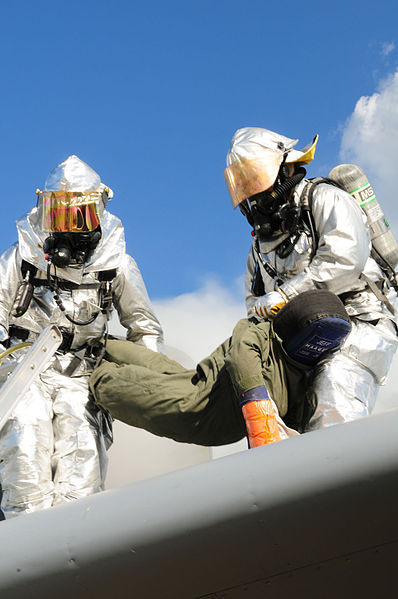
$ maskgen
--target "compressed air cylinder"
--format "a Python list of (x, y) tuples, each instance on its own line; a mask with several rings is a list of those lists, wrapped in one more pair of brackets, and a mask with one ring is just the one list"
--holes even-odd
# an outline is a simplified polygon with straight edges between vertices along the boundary
[(342, 164), (333, 168), (327, 177), (337, 183), (354, 197), (366, 214), (370, 228), (372, 245), (381, 258), (394, 270), (398, 262), (398, 244), (385, 217), (381, 207), (367, 178), (364, 172), (359, 166), (350, 164)]

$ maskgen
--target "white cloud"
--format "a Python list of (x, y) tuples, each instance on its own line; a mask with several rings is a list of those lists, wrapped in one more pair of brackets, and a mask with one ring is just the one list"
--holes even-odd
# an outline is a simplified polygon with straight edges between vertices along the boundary
[(370, 96), (362, 96), (358, 101), (352, 114), (346, 123), (343, 133), (340, 156), (343, 161), (357, 163), (364, 169), (370, 180), (387, 217), (391, 223), (397, 235), (398, 229), (397, 193), (398, 182), (397, 175), (398, 140), (398, 71), (380, 83), (378, 91)]
[(387, 43), (383, 43), (382, 46), (381, 52), (383, 56), (388, 56), (395, 48), (395, 43), (393, 42), (385, 42)]
[(195, 363), (209, 354), (221, 343), (232, 334), (233, 328), (239, 319), (245, 317), (245, 310), (243, 292), (243, 280), (238, 280), (231, 289), (227, 289), (214, 281), (205, 282), (201, 288), (194, 292), (184, 294), (171, 298), (152, 301), (155, 311), (164, 329), (166, 344), (188, 355)]
[[(362, 96), (358, 101), (352, 114), (347, 121), (343, 131), (340, 156), (343, 161), (357, 163), (364, 169), (375, 190), (379, 201), (394, 231), (395, 236), (398, 237), (398, 180), (397, 175), (398, 153), (398, 69), (397, 72), (381, 82), (378, 90), (372, 96)], [(376, 406), (376, 412), (398, 407), (398, 354), (396, 354), (390, 372), (389, 378), (386, 386), (382, 387)], [(393, 50), (393, 44), (386, 45), (386, 54)]]
[[(204, 282), (202, 286), (196, 291), (164, 299), (152, 300), (153, 309), (163, 328), (166, 347), (166, 353), (187, 367), (191, 367), (210, 353), (221, 343), (231, 335), (234, 327), (239, 319), (246, 317), (243, 276), (232, 283), (229, 289), (212, 279)], [(110, 332), (114, 335), (125, 336), (126, 330), (119, 322), (116, 312), (114, 310), (110, 326)]]

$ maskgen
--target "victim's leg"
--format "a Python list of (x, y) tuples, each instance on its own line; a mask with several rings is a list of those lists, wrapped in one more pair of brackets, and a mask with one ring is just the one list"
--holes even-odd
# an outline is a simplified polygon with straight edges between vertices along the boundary
[(183, 372), (186, 370), (182, 365), (163, 354), (151, 350), (134, 342), (122, 340), (108, 340), (106, 347), (105, 360), (119, 364), (131, 364), (148, 368), (160, 374), (169, 374)]
[[(99, 405), (108, 411), (113, 417), (133, 426), (144, 429), (159, 436), (164, 436), (182, 442), (191, 442), (198, 443), (198, 431), (203, 430), (203, 419), (207, 417), (208, 397), (200, 394), (195, 383), (196, 372), (192, 370), (187, 370), (181, 367), (179, 372), (165, 374), (143, 366), (131, 364), (116, 364), (104, 360), (91, 376), (90, 381), (90, 387)], [(159, 367), (162, 372), (169, 359), (159, 354), (160, 361), (165, 360)]]

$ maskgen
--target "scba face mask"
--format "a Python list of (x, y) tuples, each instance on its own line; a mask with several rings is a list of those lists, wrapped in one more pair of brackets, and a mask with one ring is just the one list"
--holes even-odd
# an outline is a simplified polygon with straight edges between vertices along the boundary
[(53, 264), (58, 267), (76, 266), (85, 264), (97, 246), (101, 238), (101, 230), (99, 226), (98, 229), (94, 231), (83, 233), (52, 233), (44, 242), (43, 249), (48, 260)]
[(305, 169), (301, 167), (297, 168), (295, 173), (289, 177), (289, 165), (284, 164), (280, 169), (278, 177), (272, 190), (266, 190), (249, 197), (246, 203), (242, 203), (240, 207), (254, 230), (255, 236), (261, 241), (267, 241), (273, 238), (275, 234), (285, 233), (292, 234), (297, 228), (300, 217), (300, 209), (290, 197), (292, 189), (303, 179), (306, 173)]

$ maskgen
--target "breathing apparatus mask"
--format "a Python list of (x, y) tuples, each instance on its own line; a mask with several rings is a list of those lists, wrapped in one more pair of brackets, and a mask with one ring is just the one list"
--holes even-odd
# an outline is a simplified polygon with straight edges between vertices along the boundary
[(56, 266), (62, 268), (69, 266), (75, 266), (82, 265), (87, 262), (89, 258), (97, 246), (101, 238), (101, 231), (99, 227), (96, 231), (85, 233), (53, 233), (44, 241), (43, 250), (50, 261)]
[(38, 191), (38, 201), (39, 215), (42, 231), (50, 233), (43, 243), (43, 249), (48, 260), (57, 267), (77, 266), (82, 265), (87, 261), (97, 246), (101, 238), (101, 231), (100, 220), (107, 198), (107, 188), (102, 191), (84, 191), (78, 192), (61, 190), (53, 191)]
[(295, 171), (293, 175), (289, 175), (290, 169), (290, 165), (286, 164), (281, 165), (276, 181), (271, 190), (266, 190), (253, 195), (248, 198), (239, 204), (240, 210), (246, 217), (250, 225), (253, 227), (255, 236), (260, 241), (268, 241), (276, 235), (283, 233), (291, 234), (295, 232), (298, 226), (300, 217), (300, 207), (294, 203), (291, 192), (294, 188), (304, 177), (306, 173), (305, 169), (301, 167), (295, 167)]

